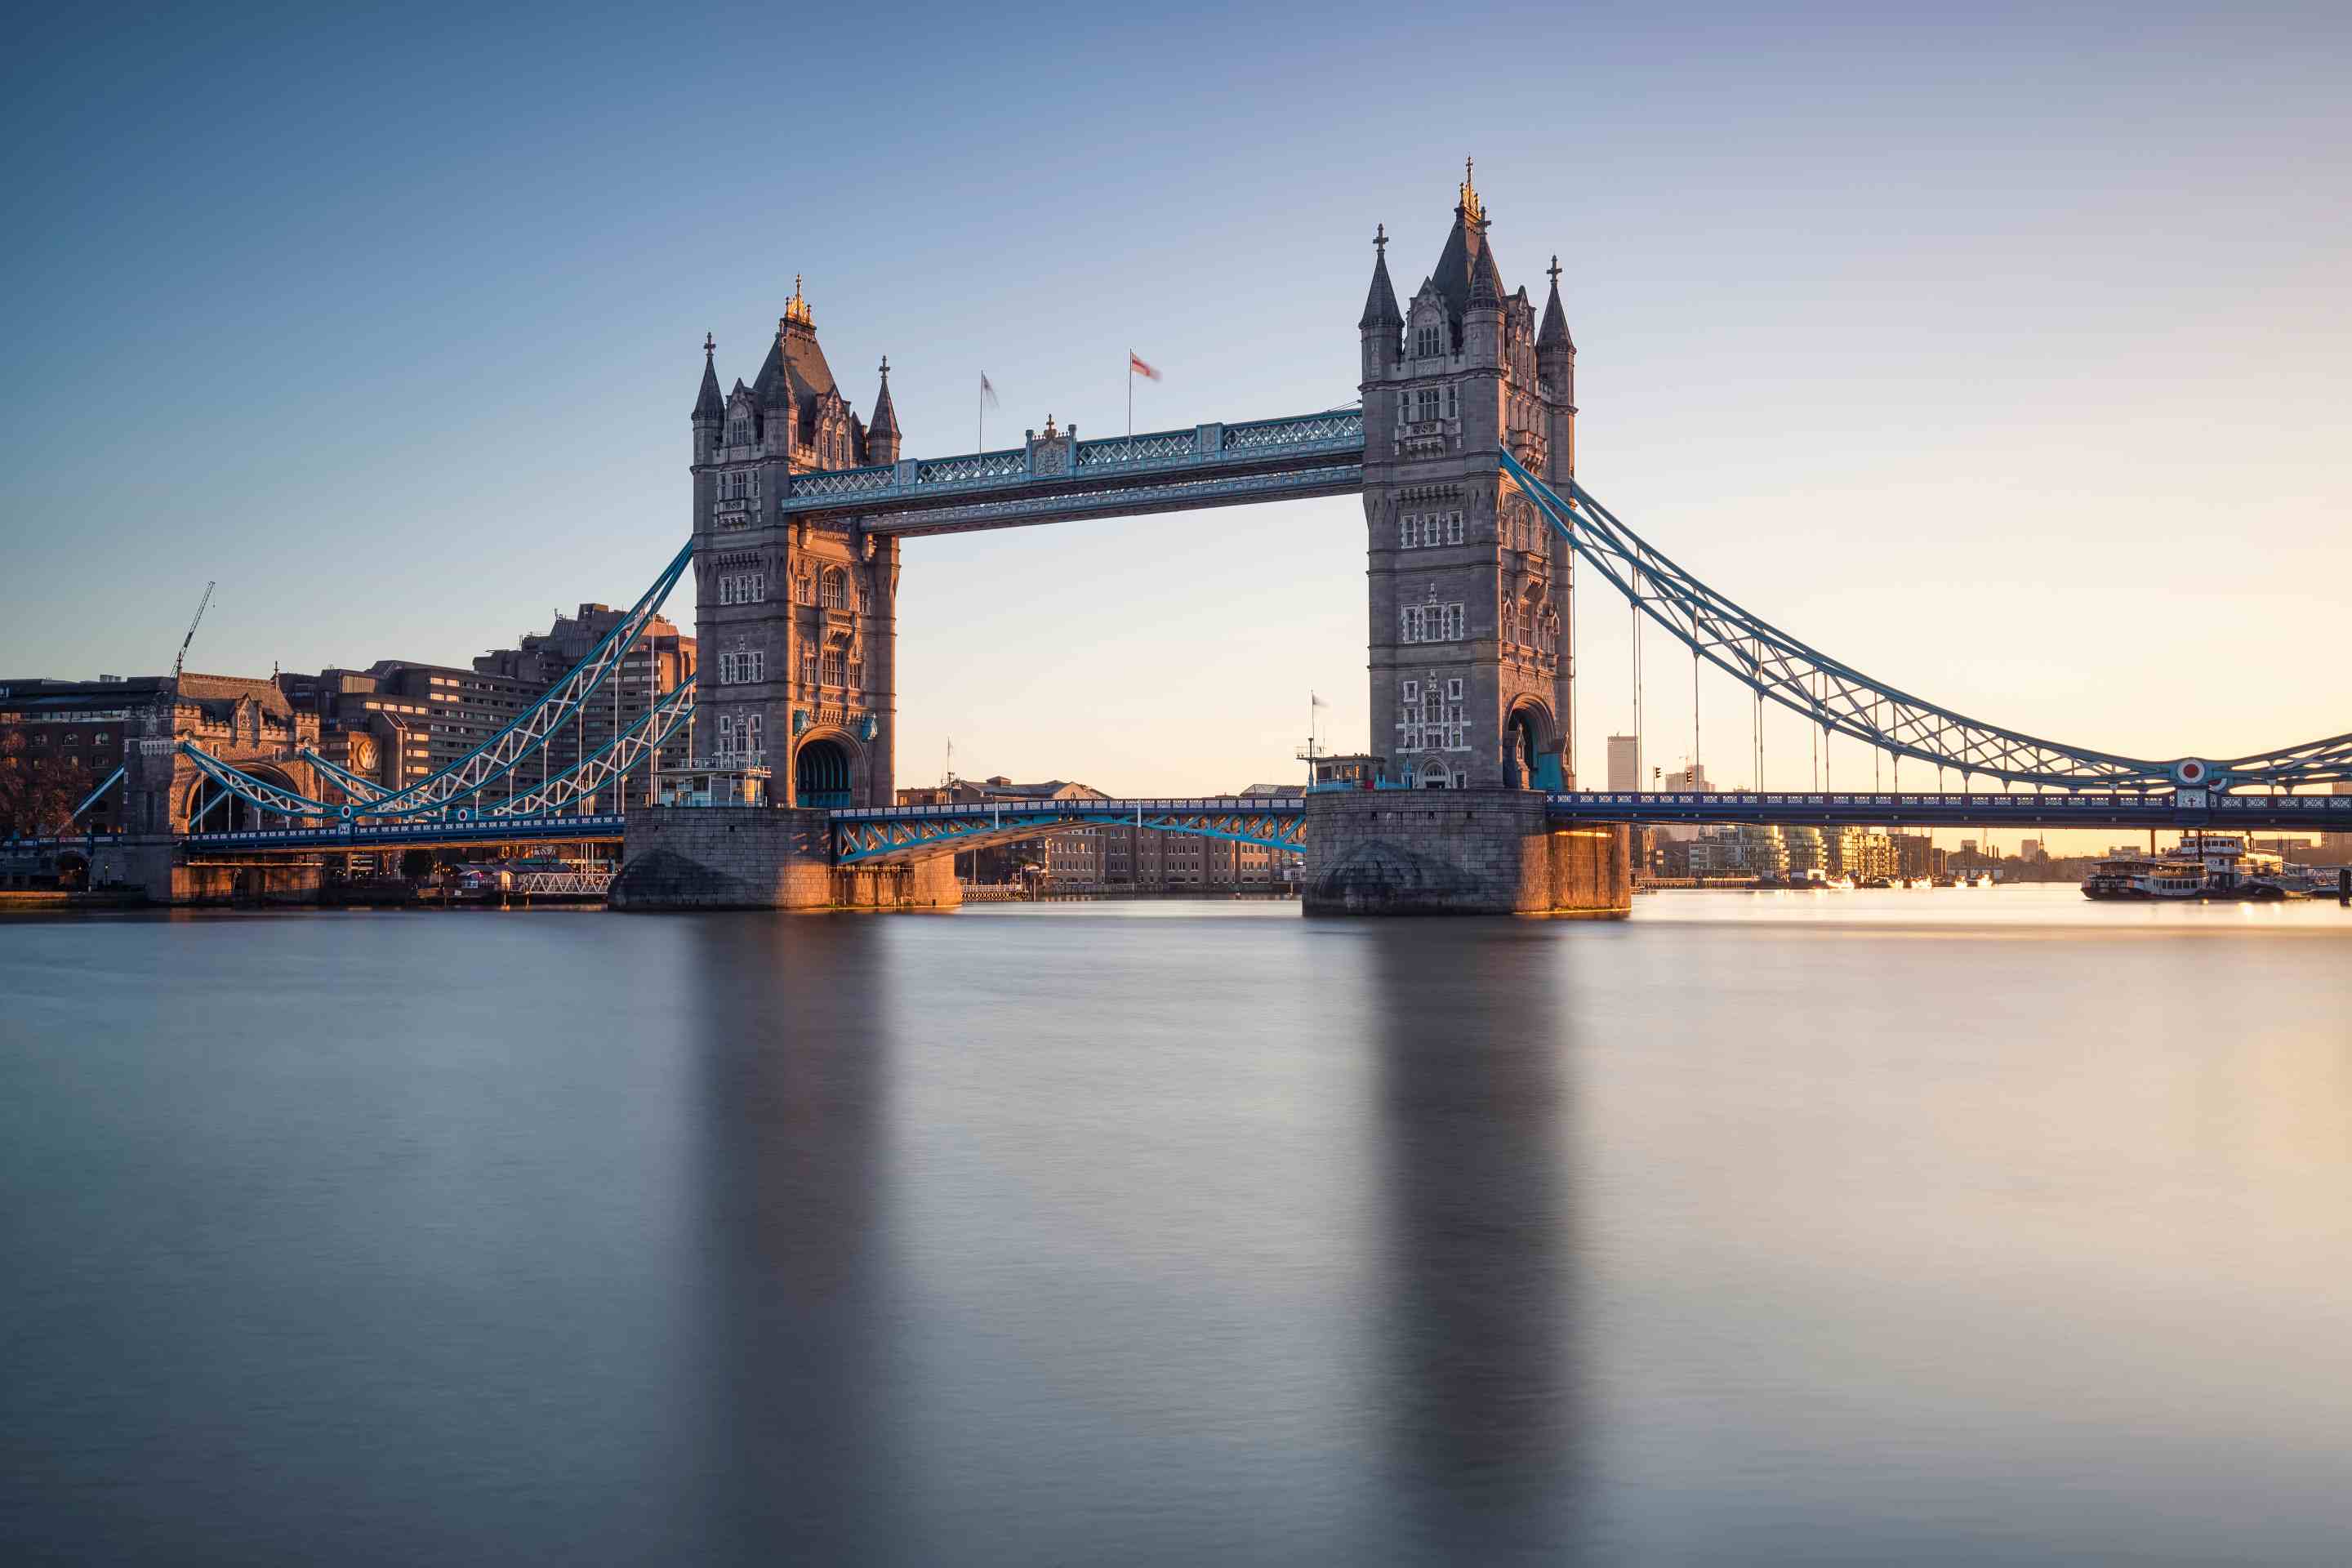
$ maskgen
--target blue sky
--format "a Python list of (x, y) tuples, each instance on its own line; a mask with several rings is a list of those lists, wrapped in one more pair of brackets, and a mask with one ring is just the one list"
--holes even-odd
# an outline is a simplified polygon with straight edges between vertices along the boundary
[[(688, 424), (705, 330), (728, 379), (749, 375), (799, 272), (834, 369), (862, 409), (885, 352), (910, 453), (969, 449), (981, 371), (1003, 391), (992, 446), (1053, 415), (1089, 435), (1120, 428), (1129, 346), (1167, 371), (1136, 403), (1141, 428), (1299, 412), (1349, 401), (1374, 224), (1407, 291), (1436, 259), (1464, 154), (1475, 154), (1507, 284), (1536, 289), (1555, 250), (1580, 350), (1580, 478), (1633, 525), (1735, 599), (1881, 679), (1992, 721), (2132, 755), (2244, 752), (2352, 728), (2340, 671), (2352, 551), (2345, 291), (2352, 163), (2341, 74), (2352, 26), (2342, 8), (2000, 8), (1537, 6), (1465, 13), (1365, 6), (965, 11), (191, 8), (36, 14), (0, 67), (8, 377), (0, 391), (0, 677), (163, 669), (207, 577), (222, 582), (191, 665), (239, 674), (398, 657), (461, 663), (583, 600), (630, 600), (686, 536)], [(900, 783), (936, 777), (950, 735), (961, 772), (1077, 777), (1116, 791), (1221, 789), (1293, 773), (1310, 687), (1332, 698), (1334, 739), (1364, 740), (1362, 520), (1353, 502), (1329, 500), (912, 542), (901, 587)], [(1630, 716), (1624, 605), (1581, 597), (1580, 747), (1590, 763)], [(1669, 766), (1689, 750), (1687, 676), (1651, 642), (1650, 754)], [(1748, 783), (1748, 704), (1710, 680), (1701, 750), (1718, 783)], [(1803, 730), (1769, 721), (1766, 783), (1792, 787), (1811, 775)]]

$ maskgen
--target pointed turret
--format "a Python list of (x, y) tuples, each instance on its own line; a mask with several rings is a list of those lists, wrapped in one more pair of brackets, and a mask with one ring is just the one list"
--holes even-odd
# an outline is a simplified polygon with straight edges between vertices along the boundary
[(1386, 229), (1382, 223), (1376, 231), (1376, 262), (1363, 313), (1359, 323), (1360, 331), (1369, 331), (1380, 328), (1401, 329), (1403, 320), (1385, 262)]
[(899, 457), (900, 435), (888, 383), (888, 363), (886, 354), (880, 364), (880, 387), (874, 405), (871, 422), (865, 428), (865, 447), (867, 463), (878, 465), (897, 462)]
[(706, 363), (697, 401), (690, 418), (698, 426), (706, 421), (715, 426), (724, 417), (724, 402), (715, 370), (715, 338), (706, 333)]
[(1559, 279), (1561, 269), (1555, 253), (1549, 269), (1550, 288), (1537, 342), (1538, 353), (1564, 352), (1571, 357), (1576, 352), (1566, 321), (1559, 287)]
[(1490, 247), (1481, 244), (1472, 268), (1472, 279), (1468, 305), (1471, 310), (1489, 309), (1499, 310), (1503, 302), (1502, 284)]
[(725, 417), (725, 405), (715, 372), (715, 339), (706, 332), (706, 363), (696, 403), (691, 415), (693, 461), (698, 464), (712, 461)]

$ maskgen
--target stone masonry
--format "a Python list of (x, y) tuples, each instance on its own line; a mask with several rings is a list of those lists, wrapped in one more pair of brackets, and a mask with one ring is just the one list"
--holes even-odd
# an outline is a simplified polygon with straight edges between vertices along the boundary
[(836, 386), (797, 283), (753, 384), (721, 394), (709, 340), (702, 384), (692, 415), (692, 519), (700, 684), (693, 751), (770, 768), (772, 797), (787, 805), (886, 805), (892, 803), (895, 735), (895, 599), (899, 563), (897, 540), (848, 526), (789, 519), (779, 510), (788, 475), (895, 463), (901, 445), (884, 362), (871, 423), (861, 420)]
[(1363, 502), (1368, 532), (1370, 751), (1387, 758), (1390, 779), (1419, 788), (1569, 787), (1573, 782), (1561, 752), (1571, 725), (1568, 628), (1570, 553), (1531, 500), (1503, 475), (1496, 454), (1503, 448), (1563, 492), (1574, 465), (1574, 352), (1559, 296), (1557, 261), (1540, 324), (1524, 287), (1506, 295), (1488, 234), (1490, 219), (1465, 170), (1452, 230), (1434, 270), (1402, 310), (1389, 279), (1384, 228), (1360, 329), (1365, 434)]
[(1560, 825), (1548, 821), (1542, 794), (1517, 790), (1387, 791), (1313, 793), (1307, 797), (1304, 909), (1307, 914), (1370, 915), (1522, 914), (1621, 918), (1631, 910), (1630, 830), (1622, 826)]
[(830, 864), (830, 831), (825, 810), (754, 806), (635, 807), (625, 814), (624, 862), (607, 894), (611, 908), (632, 910), (756, 909), (796, 910), (952, 909), (961, 901), (950, 856), (867, 867), (836, 868)]

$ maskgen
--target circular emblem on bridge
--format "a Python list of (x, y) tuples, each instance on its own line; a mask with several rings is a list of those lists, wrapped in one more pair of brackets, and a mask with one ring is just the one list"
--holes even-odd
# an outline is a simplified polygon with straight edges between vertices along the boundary
[(470, 808), (459, 808), (457, 814), (457, 820), (461, 822), (470, 821), (473, 814)]
[(2213, 773), (2213, 765), (2203, 760), (2191, 758), (2179, 761), (2174, 764), (2173, 773), (2177, 783), (2186, 786), (2200, 786), (2210, 783)]

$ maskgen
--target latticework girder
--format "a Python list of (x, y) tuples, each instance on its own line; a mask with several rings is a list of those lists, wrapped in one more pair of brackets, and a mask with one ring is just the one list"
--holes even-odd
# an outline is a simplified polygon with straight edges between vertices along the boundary
[(2126, 757), (2048, 741), (1958, 714), (1864, 676), (1746, 611), (1654, 549), (1572, 479), (1568, 502), (1506, 451), (1501, 467), (1587, 562), (1643, 613), (1707, 660), (1757, 692), (1832, 731), (1890, 752), (1977, 776), (2053, 788), (2147, 791), (2243, 784), (2290, 787), (2352, 777), (2352, 734), (2224, 763), (2188, 757), (2166, 761)]
[(346, 819), (400, 819), (473, 813), (481, 806), (484, 789), (499, 782), (553, 739), (619, 669), (691, 563), (694, 546), (688, 542), (635, 605), (575, 667), (481, 746), (414, 784), (390, 789), (376, 785), (308, 752), (304, 755), (356, 800), (334, 805), (285, 789), (236, 769), (185, 742), (179, 747), (205, 774), (250, 803), (283, 816)]
[(521, 791), (490, 806), (482, 816), (490, 818), (549, 816), (594, 797), (643, 764), (676, 734), (695, 711), (696, 689), (694, 678), (689, 677), (601, 748), (533, 789)]
[(843, 865), (927, 858), (1090, 826), (1125, 826), (1297, 851), (1305, 848), (1303, 810), (1297, 799), (1208, 798), (1141, 801), (1100, 800), (891, 808), (835, 812), (833, 818), (835, 862)]

